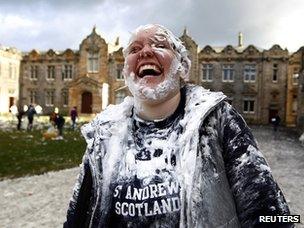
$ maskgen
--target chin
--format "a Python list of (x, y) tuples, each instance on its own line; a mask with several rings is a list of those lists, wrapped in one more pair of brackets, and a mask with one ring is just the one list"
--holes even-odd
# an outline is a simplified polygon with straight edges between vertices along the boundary
[(162, 73), (162, 75), (158, 77), (147, 77), (141, 78), (136, 75), (132, 72), (126, 79), (126, 84), (131, 92), (135, 99), (146, 102), (156, 103), (161, 102), (168, 100), (174, 96), (179, 91), (180, 87), (180, 72), (178, 71), (179, 67), (179, 61), (175, 58), (171, 65), (170, 69), (168, 73)]
[(178, 92), (180, 88), (180, 84), (178, 78), (172, 77), (165, 77), (165, 80), (162, 81), (158, 83), (140, 83), (140, 81), (135, 82), (130, 76), (127, 80), (127, 87), (128, 85), (130, 91), (134, 97), (138, 100), (146, 102), (156, 103), (158, 102), (162, 102), (173, 97), (176, 92)]

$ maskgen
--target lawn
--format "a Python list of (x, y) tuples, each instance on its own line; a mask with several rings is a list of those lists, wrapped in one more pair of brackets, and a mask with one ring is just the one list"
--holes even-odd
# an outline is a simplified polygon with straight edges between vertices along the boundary
[(25, 130), (19, 131), (13, 129), (8, 131), (6, 130), (0, 129), (0, 180), (8, 178), (14, 178), (28, 175), (41, 174), (50, 171), (60, 170), (77, 166), (81, 163), (82, 156), (85, 150), (86, 144), (79, 130), (74, 131), (67, 129), (64, 131), (64, 140), (44, 140), (42, 136), (46, 129), (36, 129), (29, 132)]

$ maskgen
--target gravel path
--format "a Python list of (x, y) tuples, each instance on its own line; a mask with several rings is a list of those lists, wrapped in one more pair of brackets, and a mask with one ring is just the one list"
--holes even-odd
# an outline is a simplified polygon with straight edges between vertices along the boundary
[(301, 219), (301, 224), (297, 224), (296, 227), (304, 227), (304, 178), (304, 146), (300, 143), (297, 135), (289, 129), (281, 129), (275, 135), (271, 127), (260, 127), (254, 126), (252, 129), (260, 148), (267, 160), (272, 170), (274, 177), (283, 191), (290, 208), (292, 214), (300, 215)]
[(7, 180), (0, 182), (0, 227), (25, 228), (30, 227), (62, 227), (62, 223), (64, 222), (69, 199), (71, 197), (72, 189), (76, 179), (79, 168), (74, 168), (55, 172), (51, 172), (41, 175), (15, 179), (11, 180)]
[[(65, 219), (67, 206), (72, 193), (72, 189), (78, 173), (79, 168), (64, 170), (57, 172), (50, 172), (43, 175), (20, 178), (11, 180), (7, 180), (0, 182), (0, 227), (20, 227), (24, 228), (29, 227), (61, 227)], [(253, 131), (259, 143), (260, 147), (272, 168), (273, 174), (281, 187), (285, 195), (291, 209), (292, 214), (300, 214), (302, 219), (302, 223), (296, 227), (303, 227), (304, 209), (304, 147), (300, 145), (295, 134), (289, 131), (284, 129), (276, 135), (273, 135), (272, 129), (267, 127), (253, 127)]]

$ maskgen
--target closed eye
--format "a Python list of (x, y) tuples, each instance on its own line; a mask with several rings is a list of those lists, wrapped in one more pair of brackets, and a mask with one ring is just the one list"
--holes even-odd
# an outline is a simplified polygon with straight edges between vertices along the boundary
[(159, 43), (161, 44), (156, 44), (155, 47), (158, 48), (166, 48), (166, 46), (167, 45), (163, 44)]
[(141, 48), (138, 46), (133, 46), (135, 47), (131, 47), (129, 50), (129, 53), (134, 54), (138, 52), (138, 50), (139, 52)]

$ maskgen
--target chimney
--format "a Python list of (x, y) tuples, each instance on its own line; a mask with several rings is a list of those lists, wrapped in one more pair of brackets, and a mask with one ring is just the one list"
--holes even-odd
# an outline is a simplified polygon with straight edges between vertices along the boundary
[(188, 34), (187, 27), (185, 25), (183, 32), (183, 36), (189, 35)]
[(115, 46), (118, 46), (119, 44), (119, 35), (116, 39), (115, 44)]
[(243, 34), (240, 32), (239, 31), (238, 38), (238, 47), (243, 47)]

